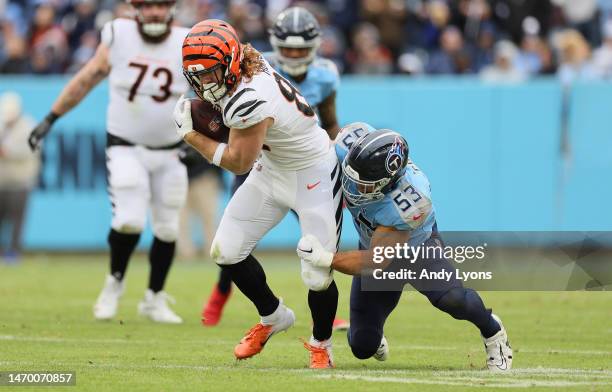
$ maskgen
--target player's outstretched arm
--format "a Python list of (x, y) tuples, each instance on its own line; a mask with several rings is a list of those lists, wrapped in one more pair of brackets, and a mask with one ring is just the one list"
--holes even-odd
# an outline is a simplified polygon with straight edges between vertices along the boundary
[(39, 145), (41, 141), (49, 132), (54, 122), (61, 116), (73, 108), (102, 80), (107, 76), (110, 71), (110, 66), (108, 56), (108, 47), (104, 44), (100, 44), (97, 49), (93, 58), (89, 60), (83, 68), (77, 72), (64, 88), (53, 104), (50, 113), (34, 128), (29, 137), (28, 142), (32, 150), (35, 150)]
[(325, 250), (320, 243), (315, 237), (310, 235), (303, 237), (298, 244), (297, 251), (299, 257), (317, 267), (331, 268), (340, 272), (350, 275), (360, 275), (376, 268), (384, 268), (395, 259), (394, 257), (388, 258), (383, 254), (378, 256), (382, 256), (383, 260), (376, 263), (374, 261), (374, 253), (375, 249), (387, 249), (387, 247), (395, 248), (396, 244), (402, 246), (410, 239), (410, 232), (398, 230), (392, 227), (380, 226), (374, 231), (369, 250), (341, 252), (334, 254)]
[(340, 129), (337, 118), (336, 111), (336, 92), (334, 91), (319, 104), (318, 107), (319, 114), (321, 121), (321, 125), (327, 132), (331, 140), (335, 140), (336, 137)]

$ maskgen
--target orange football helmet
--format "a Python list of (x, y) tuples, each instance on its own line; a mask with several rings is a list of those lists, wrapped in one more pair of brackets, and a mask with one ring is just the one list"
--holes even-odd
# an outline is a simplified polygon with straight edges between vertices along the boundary
[[(236, 32), (230, 24), (221, 20), (209, 19), (198, 23), (192, 28), (184, 40), (182, 48), (183, 72), (189, 83), (197, 95), (202, 99), (212, 102), (220, 101), (237, 83), (240, 77), (240, 63), (242, 55), (242, 47)], [(222, 78), (217, 78), (216, 83), (208, 83), (203, 85), (200, 80), (200, 76), (205, 73), (213, 72), (222, 67)]]

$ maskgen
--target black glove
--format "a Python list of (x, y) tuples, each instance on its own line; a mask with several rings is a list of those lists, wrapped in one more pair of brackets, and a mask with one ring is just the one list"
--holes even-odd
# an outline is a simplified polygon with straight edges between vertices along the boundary
[(39, 147), (40, 143), (44, 137), (48, 134), (53, 123), (60, 117), (52, 112), (50, 112), (45, 118), (45, 119), (38, 124), (32, 131), (28, 139), (28, 143), (32, 151), (36, 151)]
[(184, 165), (188, 167), (201, 163), (204, 159), (199, 152), (192, 147), (188, 143), (183, 143), (179, 148), (178, 155), (179, 159)]

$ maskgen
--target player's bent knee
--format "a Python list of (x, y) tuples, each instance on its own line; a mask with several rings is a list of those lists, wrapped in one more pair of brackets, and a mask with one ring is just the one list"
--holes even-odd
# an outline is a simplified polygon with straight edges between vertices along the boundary
[(178, 227), (172, 227), (169, 225), (159, 225), (154, 227), (153, 228), (153, 232), (156, 237), (161, 240), (165, 242), (174, 242), (177, 240), (178, 232)]
[(316, 279), (306, 278), (302, 273), (302, 278), (308, 289), (317, 292), (324, 291), (328, 289), (330, 285), (333, 281), (333, 277), (329, 277), (324, 279)]
[(240, 251), (237, 247), (225, 246), (219, 241), (215, 239), (212, 244), (210, 252), (210, 256), (215, 263), (221, 266), (226, 265), (231, 265), (236, 264), (244, 259), (244, 257), (241, 257)]
[(469, 289), (461, 288), (454, 288), (444, 293), (436, 302), (432, 302), (435, 307), (447, 313), (456, 319), (465, 319), (468, 311), (468, 302), (466, 296)]
[(349, 339), (349, 345), (354, 356), (359, 359), (367, 359), (372, 357), (376, 352), (381, 342), (382, 336), (378, 331), (370, 329), (359, 329), (361, 330), (353, 331), (349, 330), (348, 341)]
[(144, 222), (143, 224), (139, 224), (139, 223), (134, 222), (132, 223), (126, 223), (122, 224), (117, 227), (113, 227), (114, 230), (120, 233), (125, 234), (139, 234), (143, 231), (144, 227)]

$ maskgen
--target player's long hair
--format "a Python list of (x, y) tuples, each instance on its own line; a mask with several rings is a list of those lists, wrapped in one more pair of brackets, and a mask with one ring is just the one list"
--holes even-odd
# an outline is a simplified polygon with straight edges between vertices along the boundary
[(246, 79), (244, 81), (250, 81), (255, 74), (265, 71), (266, 67), (261, 53), (254, 48), (248, 43), (243, 45), (243, 55), (240, 64), (241, 77)]

